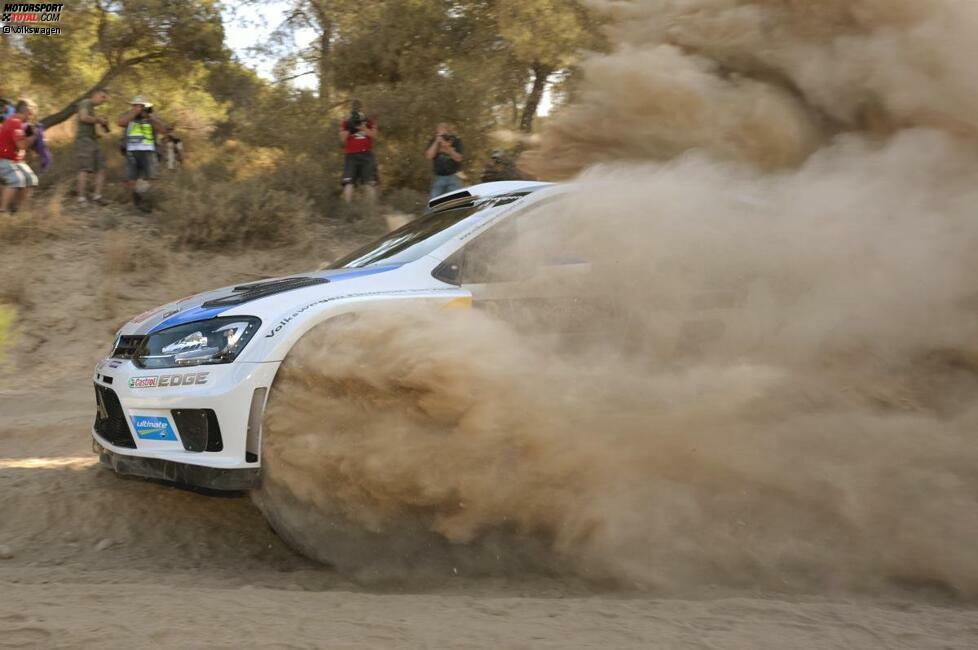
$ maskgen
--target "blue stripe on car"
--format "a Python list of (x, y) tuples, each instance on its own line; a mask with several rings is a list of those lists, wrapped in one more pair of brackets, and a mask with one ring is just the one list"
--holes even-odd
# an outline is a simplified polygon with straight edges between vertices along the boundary
[(316, 274), (319, 277), (323, 277), (327, 278), (332, 282), (339, 281), (372, 275), (394, 270), (403, 266), (398, 264), (386, 266), (360, 268), (340, 269), (329, 270)]
[(160, 331), (167, 328), (192, 322), (206, 320), (216, 317), (222, 312), (228, 309), (225, 307), (216, 307), (206, 308), (198, 306), (179, 313), (161, 322), (151, 329), (150, 333)]
[[(209, 307), (196, 306), (183, 311), (164, 320), (150, 329), (148, 333), (154, 333), (172, 327), (188, 323), (207, 320), (218, 316), (232, 307)], [(330, 270), (318, 273), (304, 274), (308, 276), (328, 278), (332, 282), (347, 280), (382, 273), (400, 268), (401, 265), (390, 265), (388, 266)], [(234, 305), (233, 307), (240, 307), (240, 305)]]

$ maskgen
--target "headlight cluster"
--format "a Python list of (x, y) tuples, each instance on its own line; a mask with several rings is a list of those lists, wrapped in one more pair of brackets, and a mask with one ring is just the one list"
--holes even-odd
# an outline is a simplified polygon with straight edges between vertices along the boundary
[(252, 317), (226, 317), (180, 325), (148, 335), (136, 351), (134, 362), (142, 368), (168, 368), (227, 363), (232, 362), (260, 327), (260, 319)]

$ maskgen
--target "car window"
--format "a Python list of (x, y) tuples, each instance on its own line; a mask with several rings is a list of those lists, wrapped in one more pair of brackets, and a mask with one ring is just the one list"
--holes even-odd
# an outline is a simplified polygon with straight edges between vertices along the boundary
[(563, 197), (555, 196), (530, 205), (490, 228), (453, 255), (435, 271), (435, 277), (454, 284), (476, 284), (518, 281), (531, 275), (536, 267), (562, 263), (568, 258), (566, 244), (570, 235), (560, 227), (558, 201)]
[(514, 281), (520, 279), (524, 273), (524, 265), (520, 255), (517, 220), (507, 219), (481, 235), (464, 249), (464, 258), (461, 267), (461, 283), (468, 284)]
[(513, 194), (485, 199), (476, 199), (461, 206), (436, 211), (420, 217), (349, 254), (329, 265), (328, 269), (359, 268), (380, 264), (389, 265), (408, 263), (419, 259), (450, 239), (454, 235), (468, 227), (469, 223), (467, 219), (490, 208), (513, 202), (523, 197), (526, 193)]

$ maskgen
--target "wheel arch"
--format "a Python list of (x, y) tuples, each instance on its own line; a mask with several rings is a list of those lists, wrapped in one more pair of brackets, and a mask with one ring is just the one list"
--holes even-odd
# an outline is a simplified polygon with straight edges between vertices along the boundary
[(275, 372), (267, 386), (259, 387), (252, 394), (246, 436), (246, 453), (249, 461), (260, 463), (262, 432), (266, 408), (282, 367), (290, 353), (303, 338), (318, 328), (341, 321), (345, 322), (366, 312), (400, 307), (406, 301), (433, 301), (443, 308), (452, 308), (461, 300), (471, 304), (471, 294), (463, 289), (453, 288), (447, 291), (427, 291), (411, 292), (400, 295), (366, 296), (335, 302), (327, 301), (309, 306), (303, 306), (264, 328), (262, 336), (268, 347), (262, 354), (265, 360), (277, 364)]

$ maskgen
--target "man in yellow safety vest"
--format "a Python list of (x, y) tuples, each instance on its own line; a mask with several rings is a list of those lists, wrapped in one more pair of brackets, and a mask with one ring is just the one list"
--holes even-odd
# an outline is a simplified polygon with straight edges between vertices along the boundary
[(140, 95), (130, 100), (131, 110), (121, 115), (116, 123), (125, 129), (124, 146), (126, 165), (127, 184), (132, 193), (134, 205), (144, 212), (150, 212), (151, 206), (143, 195), (148, 188), (149, 181), (158, 178), (158, 159), (156, 147), (157, 140), (167, 133), (164, 124), (153, 113), (153, 105)]

